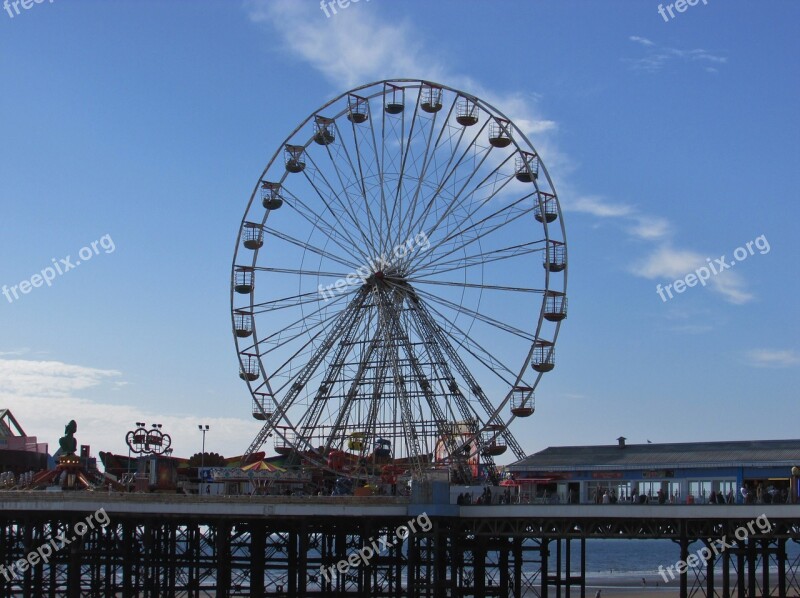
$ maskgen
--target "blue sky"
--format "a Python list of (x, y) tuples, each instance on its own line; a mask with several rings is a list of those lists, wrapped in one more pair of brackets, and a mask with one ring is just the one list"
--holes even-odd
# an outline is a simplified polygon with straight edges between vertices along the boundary
[[(570, 253), (570, 312), (558, 340), (558, 365), (537, 389), (537, 414), (511, 429), (528, 452), (559, 444), (613, 443), (620, 434), (635, 442), (797, 437), (798, 335), (797, 299), (798, 209), (800, 4), (788, 0), (759, 4), (734, 0), (701, 2), (665, 23), (655, 1), (362, 1), (326, 17), (316, 1), (190, 2), (55, 0), (0, 16), (0, 253), (0, 285), (13, 286), (107, 235), (112, 242), (68, 272), (12, 301), (0, 295), (0, 406), (12, 409), (28, 433), (56, 446), (66, 421), (78, 419), (78, 440), (98, 450), (124, 451), (124, 434), (136, 421), (163, 422), (178, 455), (200, 450), (199, 422), (211, 425), (206, 448), (228, 455), (241, 453), (257, 431), (230, 332), (229, 278), (236, 234), (253, 186), (274, 151), (293, 128), (326, 101), (356, 85), (390, 77), (424, 78), (465, 90), (491, 101), (528, 133), (552, 175), (564, 209)], [(717, 276), (664, 302), (655, 290), (736, 249), (760, 237), (770, 245)]]

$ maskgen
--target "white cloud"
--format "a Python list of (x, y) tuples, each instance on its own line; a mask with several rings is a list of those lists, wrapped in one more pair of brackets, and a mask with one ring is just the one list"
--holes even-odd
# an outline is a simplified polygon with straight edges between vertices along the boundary
[(26, 348), (21, 348), (12, 350), (4, 351), (0, 351), (0, 357), (16, 357), (21, 356), (30, 352), (30, 349)]
[(728, 302), (737, 305), (748, 303), (756, 297), (746, 290), (746, 284), (743, 279), (738, 273), (727, 271), (718, 275), (711, 280), (712, 289), (723, 295)]
[(634, 216), (635, 224), (628, 229), (629, 233), (638, 238), (645, 240), (657, 240), (668, 236), (671, 230), (670, 223), (666, 218), (642, 215)]
[(673, 249), (667, 246), (662, 246), (637, 265), (634, 271), (637, 275), (650, 279), (662, 277), (675, 279), (681, 278), (701, 265), (705, 265), (705, 261), (701, 255), (691, 251)]
[(748, 352), (747, 357), (748, 364), (758, 367), (770, 367), (779, 368), (792, 367), (800, 365), (800, 354), (793, 350), (765, 349), (756, 349)]
[(121, 372), (74, 365), (56, 361), (0, 360), (0, 407), (11, 409), (27, 434), (37, 437), (38, 441), (48, 443), (51, 454), (58, 449), (58, 439), (64, 434), (64, 427), (71, 418), (78, 423), (77, 439), (80, 444), (90, 444), (95, 457), (102, 450), (123, 454), (127, 453), (124, 437), (137, 421), (163, 424), (163, 430), (171, 436), (174, 455), (187, 457), (201, 450), (201, 438), (197, 428), (198, 423), (208, 424), (212, 427), (206, 439), (206, 450), (218, 452), (226, 456), (237, 456), (243, 449), (241, 442), (243, 435), (255, 437), (260, 425), (254, 421), (234, 418), (203, 418), (199, 421), (197, 415), (160, 413), (134, 405), (109, 404), (90, 400), (81, 395), (82, 391), (116, 387)]
[(650, 40), (649, 39), (638, 36), (631, 36), (630, 35), (629, 40), (639, 43), (645, 46), (653, 46), (656, 44)]
[(628, 216), (632, 214), (634, 210), (630, 205), (608, 202), (603, 198), (596, 196), (582, 196), (568, 203), (564, 208), (572, 211), (586, 213), (602, 218)]
[[(725, 64), (729, 61), (727, 57), (713, 54), (701, 48), (686, 50), (658, 45), (650, 40), (639, 36), (629, 36), (629, 40), (642, 46), (645, 55), (634, 59), (624, 58), (623, 61), (629, 63), (632, 69), (653, 73), (657, 72), (673, 59), (685, 62), (709, 62), (717, 64)], [(717, 72), (717, 70), (709, 67), (703, 67), (707, 72)]]
[(373, 10), (365, 4), (360, 6), (353, 4), (346, 10), (340, 10), (335, 17), (326, 19), (316, 3), (307, 3), (294, 0), (250, 0), (246, 5), (249, 17), (254, 22), (268, 25), (280, 38), (287, 50), (309, 63), (332, 82), (350, 87), (373, 80), (400, 76), (404, 73), (413, 73), (414, 77), (437, 81), (444, 71), (434, 56), (426, 52), (414, 35), (413, 30), (408, 22), (384, 23), (377, 19)]
[(32, 392), (36, 392), (40, 396), (60, 397), (69, 395), (73, 392), (96, 386), (108, 378), (119, 376), (120, 372), (113, 370), (104, 370), (68, 364), (56, 361), (13, 360), (3, 359), (0, 363), (0, 391), (19, 394), (25, 396)]
[[(689, 250), (674, 249), (667, 244), (660, 246), (644, 259), (632, 267), (631, 272), (635, 275), (649, 279), (660, 279), (668, 283), (682, 278), (701, 267), (708, 267), (706, 258), (700, 254)], [(708, 282), (710, 288), (721, 295), (728, 302), (736, 305), (747, 303), (754, 298), (752, 294), (746, 291), (744, 281), (737, 273), (727, 270), (716, 275), (712, 275)]]

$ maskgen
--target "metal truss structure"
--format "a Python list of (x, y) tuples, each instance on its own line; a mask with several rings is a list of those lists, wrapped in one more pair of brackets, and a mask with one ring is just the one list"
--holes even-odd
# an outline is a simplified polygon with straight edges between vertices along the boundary
[[(585, 549), (588, 539), (668, 538), (676, 541), (676, 557), (686, 561), (692, 542), (728, 537), (731, 546), (704, 566), (684, 573), (679, 580), (680, 597), (800, 597), (800, 561), (787, 558), (787, 542), (800, 542), (799, 518), (770, 516), (771, 528), (768, 534), (757, 530), (745, 540), (736, 540), (736, 531), (748, 522), (744, 518), (614, 517), (577, 514), (570, 516), (424, 516), (427, 524), (401, 535), (400, 528), (409, 529), (409, 516), (245, 516), (230, 514), (157, 515), (120, 509), (105, 527), (96, 526), (76, 538), (76, 524), (87, 519), (80, 514), (40, 510), (4, 511), (0, 517), (0, 562), (7, 564), (0, 572), (0, 596), (172, 597), (285, 596), (336, 596), (415, 597), (476, 596), (524, 597), (585, 596)], [(69, 541), (47, 557), (48, 562), (32, 562), (30, 555), (55, 538)], [(369, 545), (377, 549), (367, 559), (352, 559)], [(710, 573), (721, 562), (722, 582)], [(26, 558), (30, 566), (8, 568)], [(419, 504), (414, 512), (425, 513)]]

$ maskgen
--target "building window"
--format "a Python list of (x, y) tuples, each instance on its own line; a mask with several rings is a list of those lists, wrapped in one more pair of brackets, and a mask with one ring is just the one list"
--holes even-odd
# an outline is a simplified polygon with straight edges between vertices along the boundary
[(735, 503), (737, 491), (736, 484), (736, 480), (724, 480), (720, 481), (719, 480), (718, 493), (723, 496), (726, 503)]
[(704, 480), (691, 480), (688, 485), (688, 493), (693, 499), (696, 504), (704, 504), (708, 502), (708, 499), (712, 490), (712, 482)]

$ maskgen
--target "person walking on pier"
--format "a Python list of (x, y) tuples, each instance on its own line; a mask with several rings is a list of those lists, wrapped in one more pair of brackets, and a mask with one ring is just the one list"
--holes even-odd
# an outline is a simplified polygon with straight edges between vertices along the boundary
[(595, 598), (601, 598), (601, 589), (598, 589), (596, 593), (595, 594)]

